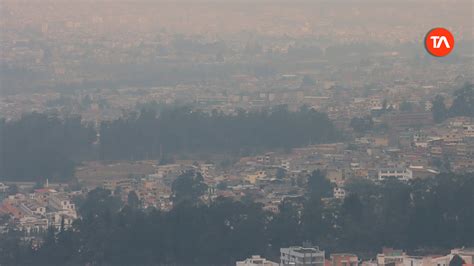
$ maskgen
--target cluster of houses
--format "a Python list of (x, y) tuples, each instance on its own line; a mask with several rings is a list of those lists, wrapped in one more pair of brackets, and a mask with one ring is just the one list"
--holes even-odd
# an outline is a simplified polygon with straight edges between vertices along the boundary
[[(334, 186), (332, 198), (336, 200), (344, 199), (346, 192), (344, 188), (347, 181), (355, 178), (371, 180), (377, 182), (393, 178), (403, 181), (407, 181), (417, 178), (428, 178), (433, 177), (443, 171), (452, 171), (458, 173), (474, 173), (474, 122), (472, 118), (460, 117), (450, 119), (440, 125), (377, 135), (370, 133), (361, 137), (354, 138), (352, 142), (346, 143), (316, 144), (293, 149), (289, 152), (270, 152), (250, 157), (243, 157), (231, 166), (225, 167), (205, 161), (177, 161), (171, 164), (155, 165), (153, 173), (135, 178), (107, 178), (102, 183), (103, 187), (112, 191), (126, 201), (128, 196), (132, 191), (137, 194), (143, 208), (153, 207), (164, 210), (172, 209), (172, 196), (171, 185), (175, 178), (185, 171), (193, 170), (201, 173), (210, 190), (202, 199), (207, 200), (221, 196), (237, 199), (248, 197), (263, 204), (266, 210), (277, 212), (279, 204), (284, 200), (290, 198), (300, 198), (304, 193), (308, 175), (315, 170), (322, 170)], [(30, 193), (12, 194), (5, 198), (0, 206), (0, 214), (7, 214), (14, 218), (16, 226), (27, 232), (34, 232), (52, 226), (69, 226), (77, 216), (74, 204), (70, 201), (75, 193), (49, 187), (34, 190)], [(8, 185), (0, 184), (0, 195), (6, 195)]]
[[(170, 164), (161, 165), (156, 162), (152, 164), (152, 171), (148, 174), (137, 177), (132, 174), (128, 177), (102, 179), (101, 186), (110, 190), (125, 201), (131, 192), (137, 193), (142, 208), (154, 207), (163, 210), (172, 209), (172, 195), (171, 186), (176, 177), (188, 170), (200, 172), (209, 189), (202, 200), (209, 200), (219, 197), (229, 197), (238, 200), (245, 196), (263, 204), (266, 210), (277, 212), (280, 203), (289, 198), (300, 198), (304, 195), (308, 175), (315, 170), (322, 170), (334, 188), (331, 200), (342, 200), (346, 195), (345, 187), (348, 180), (355, 179), (364, 179), (380, 182), (387, 179), (395, 179), (406, 181), (418, 178), (431, 178), (444, 171), (451, 171), (457, 173), (474, 173), (474, 119), (466, 117), (454, 117), (441, 124), (416, 127), (394, 126), (389, 130), (359, 134), (353, 134), (354, 138), (347, 142), (324, 144), (314, 144), (284, 152), (269, 152), (253, 156), (243, 157), (225, 167), (218, 161), (176, 161)], [(27, 232), (34, 232), (52, 226), (69, 226), (77, 216), (75, 207), (71, 200), (75, 192), (65, 192), (63, 188), (56, 190), (50, 186), (21, 194), (9, 193), (0, 206), (0, 214), (7, 214), (14, 218), (16, 226)], [(422, 116), (403, 115), (403, 116), (390, 115), (387, 121), (397, 124), (412, 124), (420, 120)], [(94, 185), (81, 181), (86, 188), (95, 188), (102, 176), (93, 176)], [(7, 195), (8, 186), (0, 183), (0, 195)]]
[[(0, 216), (6, 216), (10, 217), (13, 224), (8, 224), (24, 232), (28, 235), (43, 232), (52, 226), (58, 230), (62, 228), (66, 229), (72, 226), (73, 221), (78, 217), (75, 205), (72, 200), (72, 197), (79, 192), (60, 192), (52, 188), (46, 187), (40, 189), (36, 189), (31, 193), (17, 193), (12, 195), (8, 195), (3, 201), (0, 206)], [(8, 230), (5, 225), (2, 225), (2, 231)]]
[[(303, 195), (304, 177), (314, 170), (323, 170), (328, 178), (334, 185), (333, 197), (340, 200), (346, 196), (344, 188), (347, 181), (355, 178), (371, 180), (377, 182), (389, 179), (397, 179), (404, 182), (419, 178), (428, 178), (433, 177), (444, 171), (451, 171), (457, 173), (474, 173), (474, 122), (472, 118), (460, 117), (450, 119), (440, 125), (418, 129), (408, 129), (378, 135), (370, 134), (362, 137), (358, 137), (349, 143), (318, 144), (294, 149), (288, 153), (269, 152), (258, 156), (242, 158), (231, 170), (224, 174), (217, 173), (213, 181), (227, 183), (226, 190), (218, 190), (217, 193), (224, 196), (238, 197), (243, 194), (249, 194), (257, 196), (270, 209), (275, 208), (283, 198)], [(283, 179), (278, 173), (284, 172)]]
[(154, 173), (137, 179), (111, 179), (104, 182), (103, 186), (113, 191), (119, 190), (124, 201), (130, 191), (135, 191), (140, 199), (143, 207), (153, 207), (166, 210), (172, 208), (171, 193), (171, 184), (177, 176), (187, 170), (194, 170), (200, 172), (210, 189), (204, 198), (227, 197), (238, 199), (249, 196), (264, 205), (267, 210), (278, 212), (278, 206), (285, 198), (297, 198), (303, 196), (307, 177), (313, 170), (322, 170), (334, 186), (332, 198), (342, 200), (346, 196), (345, 185), (351, 179), (365, 179), (379, 182), (389, 179), (396, 179), (407, 182), (413, 179), (433, 177), (443, 171), (452, 171), (457, 173), (474, 172), (474, 124), (471, 118), (454, 118), (441, 125), (415, 130), (396, 131), (392, 137), (390, 133), (383, 135), (371, 135), (355, 138), (349, 143), (316, 144), (293, 149), (289, 152), (269, 152), (255, 156), (243, 157), (227, 169), (205, 161), (177, 161), (172, 164), (156, 165)]
[[(474, 259), (474, 248), (462, 248), (452, 249), (449, 254), (437, 254), (420, 256), (408, 255), (403, 251), (391, 248), (383, 248), (382, 252), (376, 255), (375, 259), (367, 260), (363, 260), (355, 254), (349, 253), (334, 253), (327, 257), (324, 250), (320, 250), (319, 247), (303, 244), (303, 246), (293, 246), (280, 249), (280, 262), (275, 262), (265, 259), (258, 255), (255, 255), (242, 261), (237, 261), (235, 266), (360, 266), (444, 266), (457, 265), (472, 266)], [(452, 263), (455, 256), (459, 263)]]

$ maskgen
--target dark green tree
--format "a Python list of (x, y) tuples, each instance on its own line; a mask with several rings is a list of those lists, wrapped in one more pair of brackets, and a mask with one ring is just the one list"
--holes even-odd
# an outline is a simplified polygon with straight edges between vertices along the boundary
[(186, 201), (197, 203), (201, 202), (200, 197), (204, 195), (209, 187), (205, 184), (201, 173), (195, 171), (189, 170), (178, 176), (172, 184), (173, 202), (176, 204)]
[(411, 112), (413, 109), (412, 103), (411, 103), (407, 101), (403, 101), (400, 105), (399, 109), (401, 110), (399, 111), (406, 112)]
[(82, 217), (94, 217), (106, 215), (108, 213), (115, 213), (121, 208), (122, 204), (120, 200), (117, 196), (113, 196), (110, 190), (108, 190), (101, 188), (97, 188), (90, 191), (84, 201), (82, 201), (79, 207), (79, 212)]
[(351, 119), (350, 125), (354, 130), (356, 132), (360, 133), (364, 133), (373, 129), (374, 125), (374, 123), (372, 119), (372, 117), (368, 116), (360, 118), (356, 117), (355, 117)]
[(83, 124), (80, 117), (73, 117), (59, 118), (53, 115), (48, 115), (36, 113), (24, 114), (19, 120), (14, 120), (6, 122), (0, 119), (0, 143), (0, 178), (18, 181), (32, 181), (43, 182), (48, 178), (51, 180), (67, 180), (73, 177), (75, 164), (79, 160), (81, 156), (90, 151), (91, 145), (94, 140), (96, 135), (92, 126)]
[(466, 83), (464, 86), (454, 92), (454, 100), (452, 105), (449, 110), (450, 116), (463, 116), (474, 117), (474, 84)]
[(277, 168), (276, 173), (276, 177), (277, 179), (281, 179), (285, 178), (286, 174), (286, 170), (282, 168)]
[(444, 97), (438, 94), (432, 102), (432, 112), (433, 118), (436, 123), (440, 123), (444, 121), (446, 119), (448, 112), (447, 114), (447, 109), (444, 102)]
[(455, 254), (449, 263), (449, 266), (462, 266), (466, 263), (465, 262), (460, 256), (456, 254), (456, 256)]
[(130, 191), (127, 198), (127, 202), (130, 207), (134, 208), (138, 208), (140, 205), (140, 200), (138, 196), (135, 191)]
[(301, 86), (314, 86), (316, 83), (313, 78), (312, 78), (308, 75), (304, 75), (303, 77)]
[(309, 193), (308, 197), (313, 198), (319, 200), (324, 197), (330, 197), (332, 196), (333, 186), (327, 178), (326, 179), (325, 173), (320, 170), (314, 170), (308, 178), (307, 192)]
[(300, 243), (304, 240), (302, 234), (303, 233), (301, 225), (301, 212), (300, 207), (296, 204), (288, 200), (284, 200), (279, 206), (279, 213), (274, 216), (270, 224), (269, 223), (270, 242), (272, 246), (279, 247), (295, 245)]

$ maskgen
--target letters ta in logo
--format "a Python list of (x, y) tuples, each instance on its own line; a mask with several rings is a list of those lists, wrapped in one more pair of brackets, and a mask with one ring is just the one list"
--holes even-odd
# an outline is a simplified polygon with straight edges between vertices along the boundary
[(425, 38), (425, 45), (426, 49), (431, 55), (439, 57), (446, 56), (451, 52), (454, 47), (454, 38), (452, 34), (446, 29), (442, 28), (434, 28), (428, 32)]

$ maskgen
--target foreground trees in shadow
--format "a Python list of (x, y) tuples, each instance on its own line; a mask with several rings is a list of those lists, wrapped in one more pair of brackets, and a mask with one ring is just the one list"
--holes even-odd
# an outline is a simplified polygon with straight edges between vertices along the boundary
[(392, 246), (409, 250), (420, 248), (448, 248), (474, 245), (474, 210), (473, 205), (474, 175), (443, 174), (431, 179), (415, 180), (409, 184), (393, 181), (377, 184), (367, 180), (356, 180), (347, 185), (349, 196), (341, 201), (324, 199), (332, 187), (321, 178), (322, 172), (314, 172), (310, 178), (311, 187), (302, 199), (282, 201), (279, 214), (265, 212), (259, 204), (220, 198), (206, 204), (195, 197), (203, 194), (199, 178), (193, 178), (190, 186), (176, 184), (175, 193), (192, 190), (193, 198), (180, 197), (171, 211), (143, 210), (121, 202), (107, 190), (97, 189), (90, 192), (80, 205), (81, 218), (75, 222), (72, 229), (53, 233), (48, 231), (42, 246), (34, 251), (27, 243), (20, 243), (18, 237), (5, 235), (0, 242), (0, 263), (10, 265), (20, 264), (75, 265), (89, 263), (103, 265), (228, 265), (254, 254), (261, 254), (269, 258), (277, 258), (280, 247), (300, 244), (304, 241), (310, 241), (330, 252), (342, 252), (347, 251), (374, 254), (383, 246)]

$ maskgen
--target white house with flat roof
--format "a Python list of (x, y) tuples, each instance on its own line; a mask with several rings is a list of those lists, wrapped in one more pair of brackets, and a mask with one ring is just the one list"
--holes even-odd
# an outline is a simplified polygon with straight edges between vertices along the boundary
[(325, 251), (320, 250), (318, 246), (312, 246), (304, 245), (303, 247), (299, 246), (294, 246), (286, 248), (281, 248), (280, 250), (281, 254), (280, 259), (280, 265), (283, 266), (324, 266), (325, 260)]

